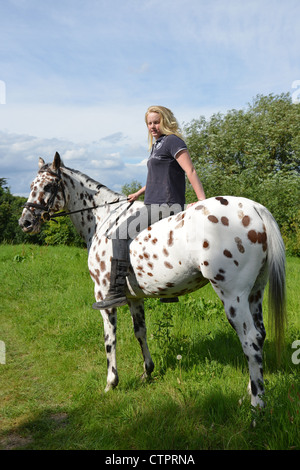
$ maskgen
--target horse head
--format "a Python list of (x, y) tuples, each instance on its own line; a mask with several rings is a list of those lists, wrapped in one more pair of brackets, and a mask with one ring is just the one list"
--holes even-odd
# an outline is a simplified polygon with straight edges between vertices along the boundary
[(52, 214), (63, 209), (66, 204), (66, 199), (63, 180), (62, 182), (61, 169), (63, 165), (59, 154), (56, 152), (54, 159), (52, 164), (45, 164), (45, 161), (41, 158), (39, 158), (39, 170), (37, 175), (31, 184), (31, 191), (28, 200), (24, 205), (24, 209), (19, 220), (19, 224), (24, 232), (31, 233), (38, 233), (40, 230), (42, 222), (50, 220), (51, 213)]

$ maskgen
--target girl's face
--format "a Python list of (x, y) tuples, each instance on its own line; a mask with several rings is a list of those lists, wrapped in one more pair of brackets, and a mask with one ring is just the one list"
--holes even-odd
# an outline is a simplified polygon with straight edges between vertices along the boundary
[(158, 139), (162, 134), (162, 132), (160, 130), (160, 116), (158, 113), (154, 112), (150, 112), (147, 117), (147, 124), (149, 133), (152, 134), (155, 139)]

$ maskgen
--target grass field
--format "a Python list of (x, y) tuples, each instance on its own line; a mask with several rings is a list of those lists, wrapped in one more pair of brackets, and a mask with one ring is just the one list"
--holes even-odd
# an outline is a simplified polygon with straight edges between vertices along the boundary
[[(0, 449), (89, 449), (112, 450), (281, 449), (300, 449), (300, 363), (300, 352), (292, 348), (293, 341), (300, 340), (299, 310), (300, 259), (288, 258), (287, 265), (288, 326), (281, 365), (277, 369), (275, 349), (272, 339), (267, 336), (264, 351), (264, 374), (266, 382), (266, 409), (256, 415), (256, 427), (251, 426), (253, 416), (246, 390), (248, 382), (248, 368), (237, 335), (227, 322), (221, 303), (209, 285), (193, 294), (181, 297), (179, 304), (162, 305), (158, 300), (148, 299), (145, 303), (146, 319), (150, 350), (155, 363), (152, 381), (141, 383), (142, 359), (139, 345), (134, 336), (130, 314), (127, 305), (118, 310), (117, 354), (120, 383), (117, 389), (105, 394), (106, 374), (106, 358), (104, 348), (102, 319), (100, 313), (91, 308), (93, 301), (93, 284), (89, 276), (87, 265), (87, 253), (84, 249), (65, 247), (13, 246), (1, 245), (0, 251), (1, 298), (0, 303), (0, 339), (6, 347), (5, 363), (0, 364)], [(264, 316), (267, 327), (267, 303), (265, 298)]]

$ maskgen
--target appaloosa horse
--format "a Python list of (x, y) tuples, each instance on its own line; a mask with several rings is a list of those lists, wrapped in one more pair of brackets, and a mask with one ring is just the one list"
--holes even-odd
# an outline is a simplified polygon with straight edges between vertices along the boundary
[[(269, 278), (269, 290), (270, 310), (274, 319), (277, 342), (282, 338), (285, 313), (285, 249), (276, 221), (267, 209), (261, 205), (245, 198), (221, 196), (201, 201), (184, 211), (159, 221), (141, 232), (130, 242), (130, 270), (127, 280), (127, 298), (133, 321), (135, 335), (140, 344), (144, 360), (144, 377), (150, 376), (154, 366), (147, 344), (143, 299), (150, 297), (157, 298), (178, 296), (197, 290), (209, 282), (223, 303), (228, 320), (238, 335), (249, 365), (251, 402), (253, 406), (263, 406), (262, 396), (264, 392), (262, 362), (262, 353), (265, 334), (262, 312), (262, 304), (264, 289)], [(80, 172), (65, 167), (57, 152), (51, 165), (39, 159), (39, 171), (31, 186), (31, 192), (19, 222), (24, 232), (38, 232), (43, 221), (48, 220), (61, 210), (67, 211), (79, 233), (87, 243), (89, 270), (95, 286), (95, 298), (97, 302), (104, 298), (108, 290), (112, 251), (112, 243), (110, 235), (115, 228), (143, 207), (143, 203), (138, 201), (130, 206), (125, 196), (116, 193)], [(103, 317), (108, 370), (106, 391), (118, 384), (116, 357), (116, 309), (100, 311)]]

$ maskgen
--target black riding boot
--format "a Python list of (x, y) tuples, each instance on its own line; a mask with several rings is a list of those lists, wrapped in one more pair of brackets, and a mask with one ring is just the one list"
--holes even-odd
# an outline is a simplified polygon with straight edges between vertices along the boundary
[(99, 310), (108, 308), (119, 307), (123, 305), (127, 304), (127, 299), (125, 293), (126, 277), (128, 273), (129, 264), (127, 260), (121, 260), (112, 258), (111, 265), (111, 270), (110, 287), (108, 293), (106, 297), (103, 301), (97, 302), (93, 304), (93, 309)]

